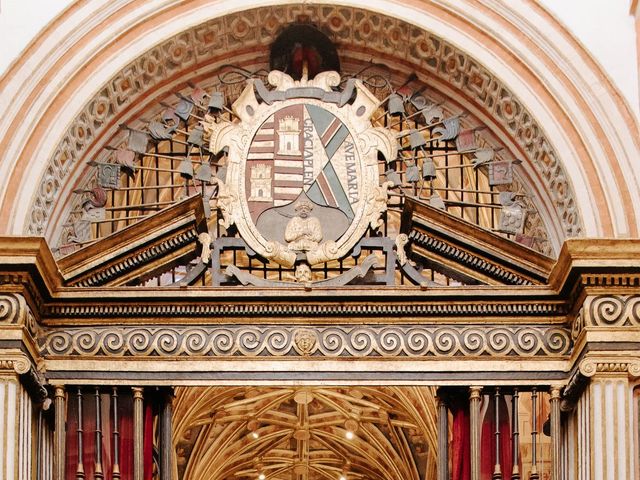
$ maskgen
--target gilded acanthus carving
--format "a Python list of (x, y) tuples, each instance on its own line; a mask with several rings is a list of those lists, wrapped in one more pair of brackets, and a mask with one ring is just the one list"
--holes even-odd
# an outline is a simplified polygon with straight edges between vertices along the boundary
[[(86, 159), (95, 142), (109, 126), (124, 120), (125, 111), (149, 90), (168, 77), (175, 77), (197, 64), (210, 65), (226, 51), (230, 58), (239, 47), (251, 44), (254, 49), (262, 51), (275, 40), (281, 25), (298, 21), (302, 16), (321, 28), (346, 48), (360, 51), (364, 48), (399, 58), (417, 71), (423, 71), (462, 90), (468, 98), (485, 107), (506, 132), (512, 135), (553, 196), (566, 236), (579, 236), (582, 230), (576, 202), (565, 172), (542, 129), (520, 101), (497, 77), (462, 51), (432, 34), (399, 20), (371, 11), (341, 6), (291, 4), (247, 10), (207, 21), (159, 44), (126, 66), (107, 83), (97, 90), (97, 94), (79, 112), (56, 148), (40, 180), (38, 192), (30, 209), (32, 213), (25, 232), (42, 235), (46, 230), (51, 212), (75, 165)], [(389, 31), (404, 32), (400, 41), (390, 43)], [(363, 21), (368, 24), (371, 32), (364, 38), (360, 27)], [(258, 21), (266, 17), (280, 19), (269, 25)], [(239, 24), (246, 26), (241, 33), (237, 28)], [(327, 77), (327, 86), (335, 80)], [(425, 110), (426, 119), (433, 115)]]
[(534, 326), (462, 327), (445, 325), (436, 327), (402, 326), (371, 327), (365, 326), (328, 326), (310, 327), (282, 326), (222, 325), (218, 327), (122, 327), (85, 329), (81, 328), (50, 332), (43, 343), (42, 353), (47, 356), (211, 356), (222, 357), (247, 356), (275, 356), (361, 357), (378, 356), (386, 357), (465, 356), (494, 356), (517, 355), (529, 357), (536, 356), (560, 356), (568, 354), (572, 344), (569, 331), (553, 326)]

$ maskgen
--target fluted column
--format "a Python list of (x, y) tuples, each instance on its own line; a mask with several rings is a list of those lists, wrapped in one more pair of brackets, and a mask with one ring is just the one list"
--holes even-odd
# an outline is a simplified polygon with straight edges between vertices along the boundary
[(552, 480), (561, 480), (562, 476), (561, 467), (561, 433), (560, 410), (561, 386), (553, 385), (550, 391), (550, 419), (552, 450), (551, 454), (552, 462)]
[(133, 430), (134, 438), (133, 447), (134, 459), (133, 480), (143, 480), (144, 473), (143, 454), (143, 432), (144, 428), (143, 407), (143, 389), (139, 387), (132, 387), (133, 396), (134, 420)]
[(442, 397), (438, 397), (438, 480), (449, 480), (449, 467), (448, 444), (448, 411), (446, 403)]
[(172, 480), (173, 447), (172, 444), (172, 414), (173, 408), (172, 404), (173, 398), (172, 392), (168, 391), (164, 394), (164, 399), (159, 419), (160, 433), (160, 480)]
[(65, 480), (65, 446), (66, 442), (65, 419), (66, 408), (65, 391), (63, 386), (56, 386), (54, 393), (55, 422), (54, 437), (54, 480)]
[(583, 396), (590, 408), (583, 412), (579, 410), (579, 422), (586, 424), (585, 434), (578, 439), (578, 450), (590, 446), (590, 461), (582, 467), (590, 471), (584, 473), (582, 478), (609, 480), (624, 480), (634, 478), (634, 421), (632, 402), (632, 386), (629, 377), (640, 377), (640, 362), (635, 359), (626, 360), (618, 358), (585, 359), (580, 365), (580, 373), (591, 380)]
[(481, 432), (480, 427), (480, 404), (482, 387), (476, 386), (472, 386), (470, 389), (470, 429), (471, 461), (471, 480), (480, 480), (480, 436)]

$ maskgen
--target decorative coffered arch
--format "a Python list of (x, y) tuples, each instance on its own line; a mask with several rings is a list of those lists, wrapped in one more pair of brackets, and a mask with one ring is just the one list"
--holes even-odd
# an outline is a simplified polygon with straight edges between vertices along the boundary
[[(451, 68), (449, 83), (442, 81), (441, 91), (455, 87), (456, 62), (465, 57), (477, 63), (480, 69), (496, 79), (488, 86), (511, 94), (516, 101), (505, 107), (506, 117), (527, 111), (535, 128), (543, 133), (535, 139), (541, 150), (530, 175), (547, 208), (548, 219), (555, 221), (557, 241), (572, 235), (636, 237), (638, 218), (638, 170), (631, 163), (638, 155), (637, 126), (634, 118), (602, 71), (575, 40), (537, 3), (514, 4), (499, 1), (481, 5), (449, 2), (399, 2), (380, 0), (367, 3), (366, 8), (414, 25), (453, 46), (460, 54), (442, 65)], [(34, 232), (32, 211), (39, 196), (49, 203), (48, 209), (35, 210), (35, 220), (45, 226), (58, 198), (74, 186), (67, 183), (79, 163), (66, 157), (51, 157), (88, 104), (97, 96), (96, 86), (112, 87), (120, 107), (130, 111), (134, 102), (112, 82), (121, 71), (168, 38), (189, 30), (198, 33), (198, 25), (237, 12), (237, 5), (230, 1), (214, 3), (166, 1), (140, 4), (132, 1), (109, 2), (96, 0), (70, 7), (44, 31), (2, 80), (3, 98), (12, 98), (12, 103), (3, 105), (0, 173), (5, 181), (1, 187), (3, 224), (6, 233)], [(508, 132), (508, 117), (503, 125), (492, 125), (493, 133), (517, 152), (526, 153), (515, 132)], [(388, 52), (397, 55), (400, 44), (409, 40), (400, 31), (390, 30)], [(367, 51), (352, 41), (347, 43), (352, 59), (366, 60)], [(480, 119), (488, 118), (488, 113), (501, 114), (499, 101), (492, 109), (471, 111)], [(358, 2), (322, 2), (334, 9), (339, 5), (363, 8)], [(239, 19), (232, 27), (242, 36), (244, 26)], [(214, 44), (218, 36), (215, 31), (202, 40)], [(263, 7), (268, 2), (252, 2), (243, 8)], [(83, 150), (83, 143), (67, 145), (71, 151)], [(289, 11), (306, 7), (287, 3)], [(275, 20), (263, 18), (265, 29)], [(404, 56), (398, 63), (411, 64)], [(467, 108), (480, 103), (464, 102)], [(319, 9), (315, 2), (304, 4)], [(422, 44), (408, 42), (417, 49)], [(97, 104), (98, 114), (105, 114)]]

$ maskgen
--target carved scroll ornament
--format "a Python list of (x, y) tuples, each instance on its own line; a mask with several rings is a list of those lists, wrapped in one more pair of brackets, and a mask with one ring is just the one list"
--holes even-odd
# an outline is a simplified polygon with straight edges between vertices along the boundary
[(414, 326), (387, 326), (383, 327), (343, 326), (298, 327), (294, 326), (236, 326), (226, 325), (218, 327), (152, 327), (72, 329), (51, 332), (44, 341), (41, 352), (47, 356), (192, 356), (239, 357), (270, 356), (366, 357), (419, 357), (442, 356), (446, 357), (519, 355), (528, 357), (543, 356), (561, 356), (569, 353), (572, 345), (569, 332), (565, 329), (552, 326), (541, 327), (527, 326), (469, 327), (447, 326), (430, 327)]

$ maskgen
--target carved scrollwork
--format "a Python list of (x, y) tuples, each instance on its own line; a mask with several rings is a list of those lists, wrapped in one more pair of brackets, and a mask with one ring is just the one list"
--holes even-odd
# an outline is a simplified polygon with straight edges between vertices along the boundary
[(23, 319), (27, 307), (23, 297), (15, 294), (2, 294), (0, 297), (0, 322), (5, 323), (21, 323)]
[(38, 329), (36, 319), (23, 296), (18, 294), (8, 293), (0, 294), (0, 323), (11, 324), (24, 325), (28, 332), (35, 337)]
[(596, 326), (640, 326), (640, 295), (598, 295), (600, 296), (589, 297), (585, 303), (588, 307), (590, 324)]
[(16, 374), (23, 375), (29, 372), (32, 366), (30, 361), (26, 357), (20, 356), (5, 358), (0, 359), (0, 370), (11, 371), (15, 372)]
[(310, 264), (315, 264), (323, 262), (328, 261), (335, 258), (338, 254), (338, 247), (336, 242), (330, 241), (324, 243), (320, 245), (315, 249), (307, 253), (307, 258)]
[(403, 233), (398, 235), (397, 235), (395, 239), (396, 253), (399, 265), (405, 265), (408, 260), (405, 248), (409, 240), (408, 236)]
[(234, 216), (235, 206), (237, 202), (237, 196), (231, 193), (225, 183), (218, 179), (217, 181), (218, 189), (217, 205), (220, 212), (221, 217), (219, 220), (219, 224), (227, 230), (234, 222)]
[(296, 258), (296, 254), (285, 246), (280, 243), (275, 241), (271, 241), (266, 243), (265, 248), (265, 256), (286, 267), (290, 268), (294, 265)]
[(627, 374), (632, 377), (640, 377), (640, 361), (632, 359), (597, 359), (589, 358), (582, 361), (579, 366), (580, 373), (586, 377), (592, 377), (598, 374)]
[(374, 187), (367, 201), (367, 207), (365, 211), (365, 217), (370, 219), (370, 227), (376, 231), (383, 223), (380, 218), (381, 214), (387, 210), (388, 190), (393, 186), (393, 182), (387, 181), (378, 187)]
[(572, 339), (574, 342), (578, 337), (584, 328), (585, 327), (584, 308), (581, 308), (572, 323), (572, 329), (571, 333)]
[(362, 357), (372, 356), (391, 357), (458, 356), (561, 356), (569, 353), (572, 345), (569, 331), (558, 327), (520, 326), (479, 327), (439, 326), (435, 327), (407, 326), (370, 327), (366, 326), (325, 326), (300, 328), (295, 326), (255, 326), (246, 325), (209, 328), (173, 327), (72, 329), (52, 332), (46, 337), (42, 350), (46, 356), (219, 356), (225, 357), (242, 356), (275, 356)]

